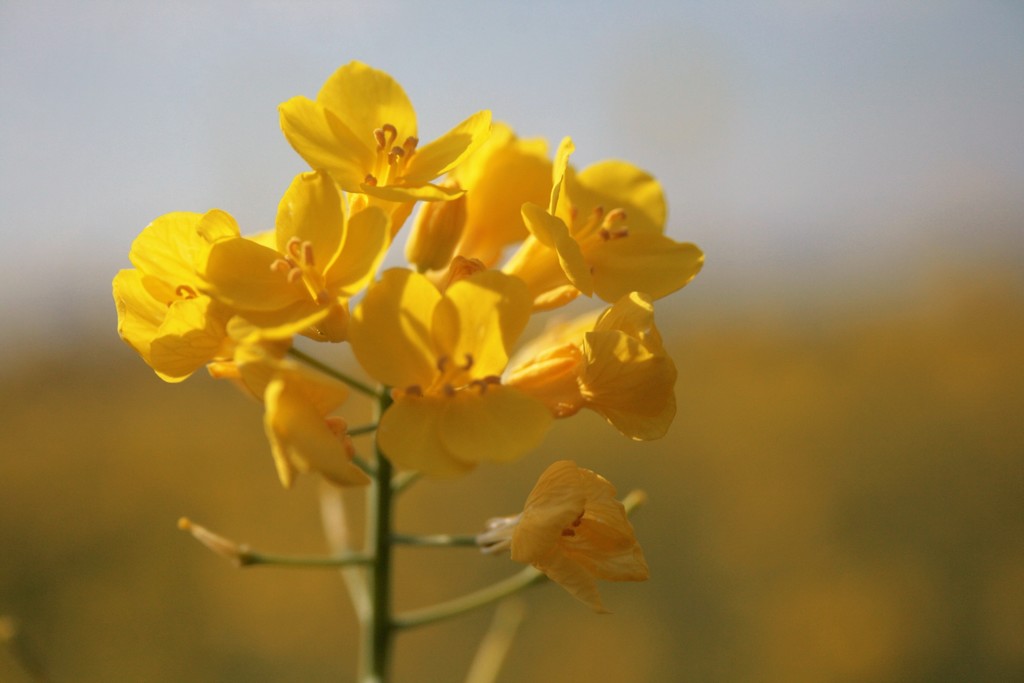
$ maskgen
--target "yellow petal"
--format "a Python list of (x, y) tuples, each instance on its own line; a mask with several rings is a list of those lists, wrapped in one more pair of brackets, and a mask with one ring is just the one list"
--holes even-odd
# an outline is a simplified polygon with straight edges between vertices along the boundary
[(667, 432), (675, 413), (674, 389), (676, 370), (671, 358), (661, 353), (654, 353), (642, 345), (641, 341), (616, 330), (590, 332), (585, 335), (584, 350), (587, 363), (581, 378), (581, 384), (588, 407), (596, 411), (626, 436), (640, 441), (659, 438)]
[(440, 439), (448, 451), (458, 460), (469, 462), (491, 461), (506, 462), (518, 459), (539, 445), (546, 434), (553, 417), (541, 402), (514, 389), (498, 385), (489, 385), (485, 390), (471, 389), (465, 390), (448, 399), (439, 424)]
[(594, 330), (618, 330), (640, 340), (647, 349), (653, 352), (663, 352), (663, 342), (654, 322), (654, 309), (650, 296), (637, 292), (632, 292), (618, 300), (610, 307), (604, 311), (592, 326)]
[(398, 133), (397, 144), (401, 145), (407, 137), (417, 135), (415, 112), (408, 97), (400, 85), (388, 74), (357, 61), (353, 61), (336, 70), (327, 80), (317, 95), (317, 102), (333, 112), (348, 130), (366, 146), (374, 142), (374, 130), (386, 124), (394, 126)]
[(561, 553), (554, 553), (534, 565), (574, 597), (590, 607), (595, 613), (604, 613), (608, 612), (601, 601), (595, 576), (589, 572), (572, 558)]
[(557, 545), (563, 529), (568, 526), (584, 511), (586, 496), (579, 468), (573, 461), (561, 460), (551, 464), (542, 474), (526, 500), (521, 520), (514, 532), (511, 554), (513, 561), (532, 563), (546, 556)]
[(227, 312), (217, 303), (205, 296), (192, 299), (177, 300), (168, 308), (167, 315), (152, 341), (150, 348), (150, 364), (161, 378), (172, 382), (184, 379), (225, 351)]
[(348, 192), (357, 192), (373, 165), (376, 151), (369, 145), (373, 142), (373, 137), (359, 138), (333, 113), (320, 104), (303, 97), (295, 97), (279, 105), (280, 125), (288, 141), (298, 154), (314, 169), (323, 169), (329, 172), (342, 189)]
[(473, 469), (475, 462), (460, 460), (454, 457), (439, 437), (438, 425), (449, 398), (433, 396), (416, 397), (399, 396), (381, 418), (377, 433), (378, 443), (384, 454), (399, 467), (419, 471), (430, 476), (445, 477), (463, 474)]
[(344, 241), (335, 259), (328, 265), (325, 275), (328, 287), (342, 295), (350, 296), (363, 289), (373, 276), (384, 257), (389, 243), (389, 220), (387, 214), (377, 206), (370, 206), (350, 216), (345, 230)]
[(313, 257), (313, 265), (322, 272), (336, 256), (341, 246), (345, 225), (341, 196), (331, 178), (323, 171), (299, 174), (295, 177), (279, 204), (275, 225), (277, 251), (281, 254), (289, 254), (289, 245), (293, 239), (302, 244), (308, 243)]
[(118, 318), (118, 334), (130, 346), (149, 364), (150, 360), (149, 352), (152, 339), (167, 313), (167, 304), (155, 298), (148, 292), (143, 284), (144, 275), (136, 269), (120, 270), (113, 280), (112, 287)]
[(555, 251), (561, 269), (569, 281), (585, 295), (590, 296), (594, 290), (594, 281), (579, 244), (571, 237), (567, 226), (561, 219), (552, 215), (537, 205), (527, 203), (522, 206), (522, 214), (525, 222), (532, 235), (541, 243)]
[(667, 207), (660, 183), (646, 171), (626, 162), (614, 160), (606, 160), (589, 166), (571, 177), (567, 185), (567, 191), (573, 207), (579, 216), (588, 216), (599, 206), (607, 212), (617, 208), (624, 209), (631, 234), (663, 232), (667, 214)]
[(457, 198), (463, 194), (463, 190), (434, 184), (426, 183), (415, 185), (385, 185), (379, 186), (361, 183), (356, 191), (390, 202), (441, 201)]
[(212, 243), (220, 240), (240, 236), (239, 226), (234, 218), (225, 212), (217, 209), (205, 213), (196, 226), (196, 232), (206, 243)]
[(220, 241), (210, 246), (198, 266), (199, 270), (206, 282), (205, 290), (228, 305), (239, 309), (255, 311), (271, 311), (281, 309), (308, 297), (305, 289), (300, 282), (289, 283), (284, 273), (278, 272), (271, 268), (272, 264), (282, 257), (278, 252), (245, 238), (235, 238)]
[(516, 140), (508, 128), (496, 126), (488, 142), (453, 171), (459, 184), (466, 189), (466, 220), (462, 240), (455, 252), (467, 258), (477, 258), (490, 267), (498, 262), (505, 247), (526, 238), (528, 234), (521, 215), (521, 206), (528, 201), (541, 206), (548, 201), (551, 185), (551, 163), (547, 158), (547, 144), (541, 140)]
[(292, 471), (316, 471), (335, 484), (342, 486), (369, 484), (369, 477), (352, 463), (341, 439), (328, 428), (323, 417), (300, 386), (295, 385), (294, 378), (277, 377), (269, 383), (264, 395), (266, 406), (264, 424), (282, 483), (287, 488), (292, 484)]
[(570, 137), (566, 137), (561, 142), (557, 150), (552, 170), (552, 187), (548, 209), (552, 215), (558, 215), (559, 205), (565, 177), (569, 167), (568, 163), (570, 155), (576, 150)]
[(377, 381), (390, 386), (430, 385), (436, 373), (436, 359), (431, 332), (434, 308), (442, 297), (435, 286), (423, 276), (404, 269), (385, 270), (380, 281), (370, 286), (353, 314), (349, 331), (350, 342), (359, 364)]
[(600, 241), (586, 254), (593, 272), (594, 292), (605, 301), (612, 302), (633, 291), (645, 292), (655, 300), (681, 288), (691, 281), (702, 268), (704, 258), (701, 250), (691, 243), (678, 243), (663, 235), (653, 233), (637, 234), (630, 233), (627, 237)]
[[(132, 245), (129, 257), (134, 266), (143, 273), (157, 278), (174, 286), (183, 285), (196, 286), (198, 279), (195, 272), (196, 258), (208, 244), (197, 231), (204, 218), (203, 213), (177, 212), (161, 216), (143, 229)], [(210, 223), (234, 223), (230, 216), (217, 210)]]
[(415, 185), (425, 183), (446, 173), (483, 144), (489, 136), (491, 123), (491, 111), (483, 110), (470, 116), (439, 138), (417, 149), (410, 159), (402, 176), (404, 184)]
[[(518, 279), (497, 271), (481, 271), (450, 286), (444, 297), (454, 305), (454, 319), (446, 325), (439, 322), (441, 316), (435, 315), (433, 326), (441, 349), (451, 358), (462, 359), (468, 356), (473, 359), (472, 375), (476, 377), (499, 374), (505, 369), (510, 351), (529, 320), (532, 302), (526, 286)], [(439, 307), (438, 313), (448, 311), (448, 307)]]

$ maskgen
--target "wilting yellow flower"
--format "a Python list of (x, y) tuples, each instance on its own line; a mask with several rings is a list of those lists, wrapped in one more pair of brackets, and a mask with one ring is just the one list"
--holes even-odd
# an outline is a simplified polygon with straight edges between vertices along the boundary
[(529, 234), (523, 222), (521, 211), (523, 204), (529, 202), (544, 204), (550, 195), (552, 183), (552, 164), (548, 157), (547, 143), (540, 139), (525, 140), (517, 138), (509, 127), (500, 123), (494, 125), (490, 138), (475, 152), (453, 170), (449, 177), (466, 190), (466, 215), (462, 238), (454, 252), (466, 258), (478, 260), (488, 267), (496, 266), (506, 247), (524, 240)]
[(514, 361), (505, 383), (542, 400), (555, 417), (569, 417), (585, 407), (594, 410), (625, 435), (636, 440), (658, 439), (666, 433), (676, 413), (674, 386), (677, 374), (674, 363), (664, 350), (654, 319), (653, 305), (646, 295), (634, 292), (622, 298), (602, 313), (594, 323), (589, 315), (570, 324), (555, 327), (519, 353), (522, 363)]
[(552, 418), (541, 402), (501, 383), (500, 376), (508, 360), (508, 350), (515, 342), (530, 316), (530, 297), (520, 281), (496, 271), (480, 271), (452, 284), (443, 294), (425, 276), (403, 269), (385, 270), (380, 281), (370, 286), (353, 316), (350, 328), (350, 343), (361, 366), (378, 381), (393, 388), (394, 403), (382, 414), (377, 433), (378, 442), (385, 455), (400, 466), (436, 476), (466, 472), (483, 460), (506, 461), (518, 458), (540, 442)]
[(282, 130), (293, 148), (315, 169), (326, 169), (345, 192), (366, 194), (390, 202), (449, 199), (461, 194), (461, 190), (430, 183), (436, 178), (448, 172), (485, 140), (490, 128), (491, 114), (487, 110), (476, 113), (433, 142), (420, 147), (414, 109), (402, 87), (387, 74), (354, 60), (337, 70), (326, 82), (314, 101), (304, 97), (293, 98), (279, 106)]
[(624, 507), (616, 498), (616, 489), (603, 477), (568, 460), (553, 463), (545, 470), (527, 499), (522, 513), (516, 517), (492, 521), (489, 531), (477, 538), (493, 552), (508, 545), (513, 561), (531, 564), (596, 612), (606, 612), (598, 592), (597, 579), (616, 581), (643, 581), (649, 577), (648, 567)]
[(664, 235), (666, 208), (660, 185), (653, 177), (633, 165), (619, 161), (603, 161), (576, 173), (568, 166), (568, 157), (575, 148), (567, 137), (559, 147), (554, 166), (554, 184), (547, 210), (531, 202), (523, 205), (521, 214), (531, 234), (502, 270), (522, 278), (528, 284), (538, 309), (550, 309), (564, 304), (581, 294), (594, 294), (611, 303), (632, 291), (642, 291), (657, 299), (681, 288), (696, 276), (703, 264), (703, 254), (694, 244), (678, 243)]
[(129, 257), (135, 268), (120, 271), (113, 280), (113, 293), (118, 315), (118, 332), (122, 339), (136, 350), (161, 378), (169, 382), (181, 381), (208, 362), (231, 356), (231, 344), (226, 332), (226, 324), (232, 313), (229, 307), (206, 296), (201, 291), (202, 281), (195, 270), (195, 258), (216, 239), (238, 229), (234, 219), (223, 211), (213, 210), (204, 214), (183, 212), (173, 213), (160, 217), (144, 229), (133, 243)]
[(309, 172), (296, 177), (280, 202), (276, 223), (274, 247), (253, 239), (241, 237), (236, 226), (230, 235), (215, 242), (206, 252), (199, 265), (205, 288), (211, 295), (236, 309), (239, 315), (269, 338), (287, 338), (297, 333), (322, 341), (340, 341), (345, 339), (348, 321), (347, 299), (364, 287), (381, 261), (388, 243), (388, 218), (379, 208), (370, 207), (345, 218), (341, 194), (325, 172)]

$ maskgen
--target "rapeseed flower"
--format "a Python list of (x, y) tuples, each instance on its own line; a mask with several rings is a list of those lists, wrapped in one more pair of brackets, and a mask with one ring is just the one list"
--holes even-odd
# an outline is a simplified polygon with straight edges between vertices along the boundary
[(233, 312), (230, 307), (203, 294), (203, 279), (195, 271), (195, 260), (212, 242), (238, 229), (234, 219), (222, 210), (212, 210), (204, 214), (179, 212), (162, 216), (143, 229), (132, 245), (128, 258), (136, 268), (122, 270), (115, 276), (112, 287), (118, 316), (118, 333), (163, 380), (170, 382), (182, 381), (211, 360), (231, 357), (232, 343), (227, 334), (226, 325)]
[(393, 388), (393, 402), (380, 419), (377, 435), (382, 452), (399, 466), (434, 475), (449, 475), (468, 471), (481, 461), (508, 461), (519, 457), (540, 443), (552, 417), (540, 401), (502, 383), (500, 377), (508, 360), (509, 351), (528, 322), (531, 301), (523, 283), (497, 271), (479, 271), (453, 283), (443, 293), (423, 275), (397, 268), (385, 271), (380, 281), (370, 286), (353, 314), (349, 340), (359, 363), (375, 380)]

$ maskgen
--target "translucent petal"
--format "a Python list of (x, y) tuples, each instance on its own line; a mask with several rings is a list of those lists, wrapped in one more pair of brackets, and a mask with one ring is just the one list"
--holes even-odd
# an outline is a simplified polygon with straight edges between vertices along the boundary
[(120, 270), (113, 280), (112, 289), (118, 317), (118, 333), (123, 340), (139, 353), (148, 364), (150, 344), (167, 312), (167, 305), (151, 296), (143, 284), (144, 275), (136, 269)]
[(627, 162), (615, 160), (605, 160), (589, 166), (570, 178), (567, 184), (567, 192), (574, 208), (579, 216), (588, 216), (598, 207), (602, 207), (606, 212), (618, 208), (626, 211), (626, 222), (631, 234), (663, 232), (667, 216), (667, 207), (660, 183), (647, 172)]
[(211, 246), (199, 264), (199, 270), (206, 282), (205, 289), (218, 299), (235, 308), (256, 311), (271, 311), (281, 309), (309, 297), (301, 282), (289, 283), (286, 278), (286, 274), (272, 270), (271, 265), (282, 257), (278, 252), (245, 238), (235, 238), (218, 242)]
[(448, 399), (438, 427), (441, 440), (447, 450), (457, 459), (468, 462), (493, 461), (506, 462), (518, 459), (541, 444), (553, 418), (543, 403), (514, 389), (498, 385), (490, 385), (484, 390), (472, 388), (460, 392)]
[(476, 377), (500, 374), (506, 366), (509, 353), (529, 320), (532, 301), (526, 286), (518, 279), (497, 271), (482, 271), (452, 285), (445, 293), (445, 298), (452, 302), (457, 312), (454, 329), (450, 329), (444, 352), (452, 358), (461, 359), (469, 355), (473, 360), (472, 375)]
[(376, 380), (390, 386), (405, 387), (412, 385), (428, 386), (436, 374), (436, 356), (432, 340), (431, 329), (434, 308), (442, 297), (435, 286), (423, 276), (404, 269), (385, 270), (380, 281), (370, 286), (364, 298), (354, 312), (349, 331), (350, 342), (360, 365)]
[(359, 192), (360, 186), (372, 168), (375, 160), (375, 151), (369, 146), (373, 137), (359, 138), (333, 113), (320, 104), (303, 97), (295, 97), (279, 105), (280, 125), (288, 141), (298, 154), (314, 169), (326, 169), (344, 191)]
[(472, 115), (435, 140), (417, 149), (410, 159), (402, 175), (404, 185), (416, 185), (425, 183), (449, 171), (483, 144), (490, 134), (491, 112), (486, 109)]
[(438, 424), (448, 399), (444, 397), (405, 397), (398, 397), (381, 418), (377, 433), (378, 442), (381, 449), (389, 459), (401, 468), (419, 471), (430, 476), (441, 477), (463, 474), (473, 469), (476, 463), (457, 459), (448, 450), (439, 437)]
[(499, 261), (504, 247), (527, 238), (528, 233), (521, 216), (521, 206), (528, 201), (541, 206), (548, 201), (551, 185), (551, 163), (547, 158), (547, 145), (541, 140), (515, 140), (509, 128), (496, 126), (490, 140), (482, 148), (454, 170), (456, 179), (466, 190), (466, 219), (462, 240), (456, 252), (467, 258), (477, 258), (490, 267)]
[(154, 337), (150, 346), (150, 364), (160, 377), (168, 381), (179, 381), (187, 377), (223, 352), (227, 338), (225, 325), (227, 314), (218, 304), (207, 297), (177, 300), (168, 308), (166, 317)]
[(617, 300), (613, 305), (605, 310), (593, 326), (593, 330), (618, 330), (640, 340), (647, 349), (657, 353), (663, 350), (663, 342), (654, 322), (654, 309), (650, 296), (637, 292), (632, 292)]
[(570, 235), (568, 228), (564, 222), (535, 204), (527, 203), (522, 206), (523, 219), (531, 234), (542, 244), (555, 250), (561, 269), (570, 282), (583, 293), (589, 296), (593, 293), (594, 284), (590, 269), (579, 245)]
[(387, 214), (378, 207), (370, 206), (350, 216), (346, 229), (344, 241), (334, 261), (330, 263), (325, 273), (329, 288), (349, 297), (365, 287), (375, 273), (385, 255), (389, 242), (390, 223)]
[(608, 612), (601, 601), (595, 576), (569, 556), (561, 553), (552, 553), (551, 555), (535, 565), (549, 577), (567, 591), (574, 597), (590, 607), (594, 612), (601, 613)]
[(326, 81), (317, 96), (317, 102), (333, 112), (363, 145), (370, 145), (374, 140), (374, 130), (386, 124), (391, 124), (397, 129), (399, 146), (408, 137), (417, 135), (416, 117), (411, 102), (401, 86), (388, 74), (357, 61), (353, 61), (336, 70)]
[(390, 185), (376, 186), (363, 183), (354, 192), (360, 192), (390, 202), (441, 201), (455, 198), (463, 194), (462, 190), (426, 183), (415, 185)]
[(279, 204), (275, 225), (277, 251), (282, 254), (289, 254), (289, 243), (294, 240), (311, 245), (314, 266), (322, 272), (335, 257), (340, 249), (344, 235), (345, 223), (341, 196), (331, 178), (324, 171), (299, 174), (294, 178)]
[(591, 332), (585, 335), (584, 350), (587, 363), (580, 380), (587, 406), (600, 414), (621, 432), (632, 439), (645, 440), (659, 438), (666, 433), (675, 414), (674, 386), (676, 378), (676, 369), (671, 359), (662, 353), (655, 353), (648, 349), (637, 339), (621, 332), (608, 330)]
[(594, 292), (605, 301), (612, 302), (633, 291), (644, 292), (656, 300), (681, 288), (693, 279), (702, 268), (704, 257), (700, 249), (690, 243), (678, 243), (660, 234), (631, 234), (627, 237), (596, 242), (596, 246), (587, 250), (586, 257), (593, 272)]
[[(132, 244), (129, 257), (134, 266), (143, 273), (164, 281), (174, 286), (183, 285), (195, 286), (198, 281), (195, 271), (196, 258), (208, 244), (200, 235), (197, 229), (203, 219), (203, 213), (177, 212), (163, 215), (145, 227)], [(218, 211), (216, 217), (234, 222), (229, 216)]]
[(327, 426), (322, 415), (311, 402), (301, 387), (295, 385), (293, 378), (278, 377), (268, 384), (264, 397), (266, 404), (264, 424), (278, 468), (282, 483), (286, 488), (291, 486), (291, 470), (319, 472), (332, 482), (342, 486), (368, 484), (370, 478), (352, 463), (341, 440)]

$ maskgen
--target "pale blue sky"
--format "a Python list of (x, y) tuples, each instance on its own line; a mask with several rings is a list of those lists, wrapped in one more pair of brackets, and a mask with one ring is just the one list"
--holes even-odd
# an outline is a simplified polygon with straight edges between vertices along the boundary
[[(526, 137), (573, 135), (579, 166), (607, 157), (624, 158), (650, 170), (663, 182), (670, 203), (670, 235), (700, 244), (709, 261), (689, 297), (740, 296), (767, 288), (827, 289), (854, 275), (879, 283), (906, 261), (1009, 245), (1019, 255), (1024, 239), (1024, 6), (1018, 2), (772, 0), (767, 2), (493, 2), (73, 2), (2, 0), (0, 12), (0, 229), (10, 257), (0, 276), (0, 303), (7, 314), (4, 336), (71, 328), (92, 317), (113, 324), (108, 280), (127, 262), (129, 244), (143, 226), (166, 211), (222, 208), (234, 214), (247, 232), (270, 228), (278, 198), (303, 165), (279, 132), (276, 104), (296, 94), (313, 95), (332, 70), (354, 58), (388, 71), (404, 85), (419, 113), (422, 138), (431, 138), (475, 110), (488, 108)], [(24, 301), (36, 310), (26, 325), (10, 325)]]

